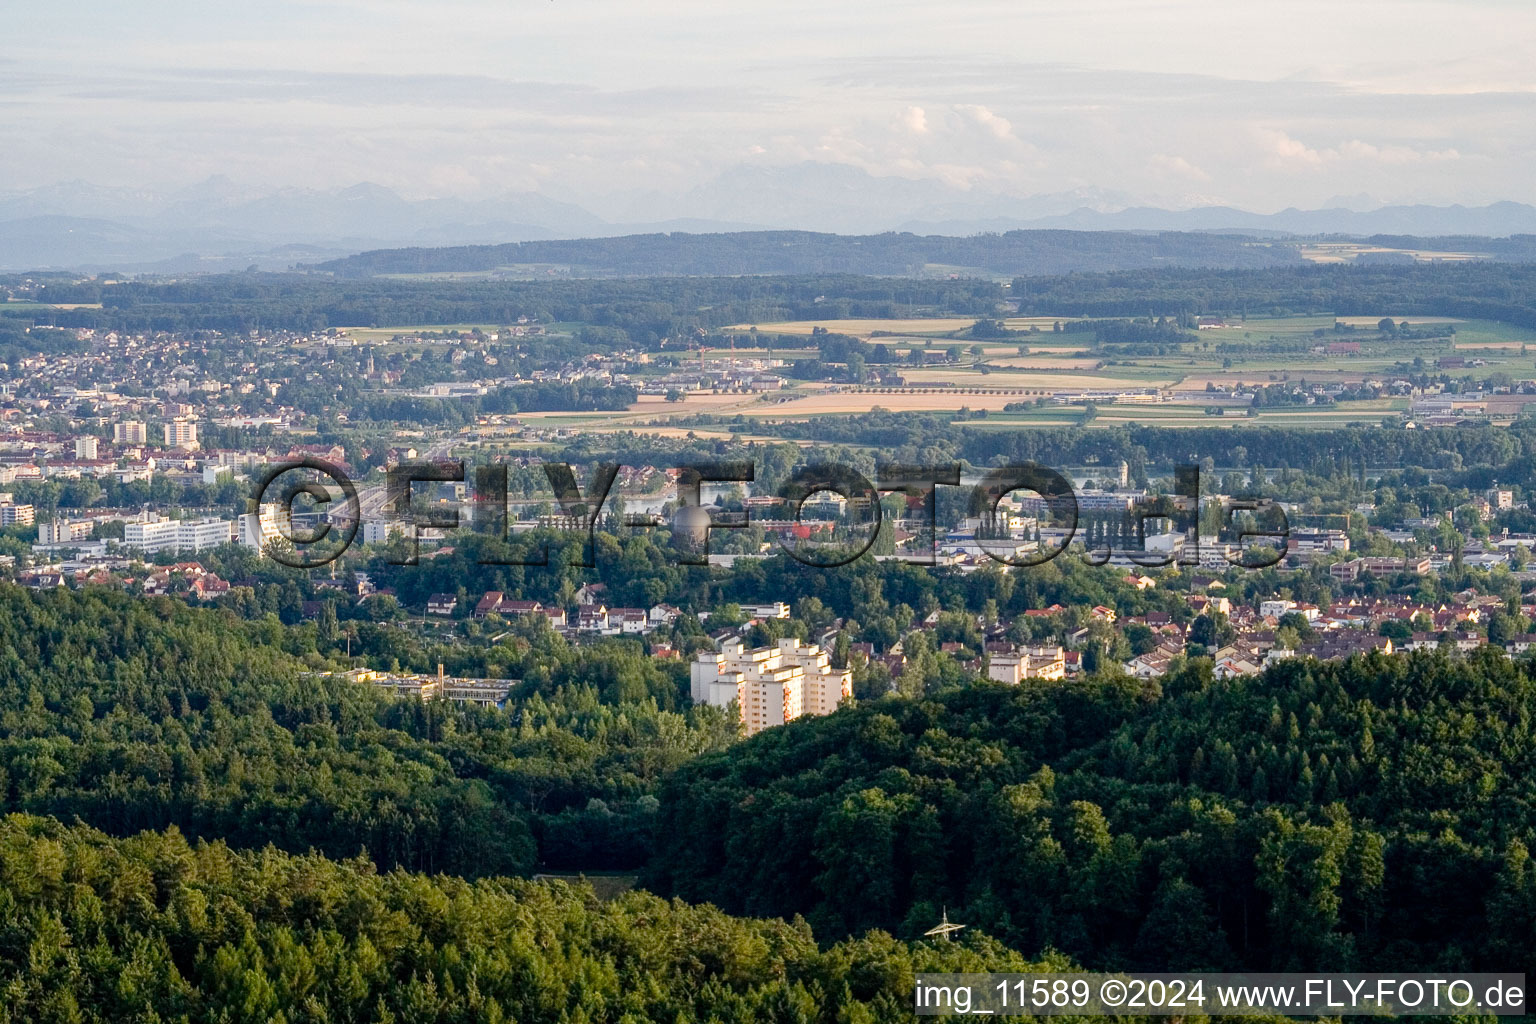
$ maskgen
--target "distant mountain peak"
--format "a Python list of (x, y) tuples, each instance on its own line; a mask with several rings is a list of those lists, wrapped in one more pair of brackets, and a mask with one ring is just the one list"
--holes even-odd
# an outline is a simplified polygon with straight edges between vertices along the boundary
[[(218, 173), (184, 188), (160, 190), (102, 186), (78, 180), (0, 194), (0, 267), (16, 269), (113, 265), (126, 269), (185, 255), (246, 257), (290, 246), (311, 246), (327, 253), (412, 246), (427, 247), (614, 236), (683, 230), (700, 233), (752, 230), (802, 230), (860, 236), (893, 231), (955, 236), (1029, 229), (1158, 232), (1234, 232), (1258, 235), (1504, 236), (1536, 233), (1536, 207), (1507, 200), (1482, 206), (1417, 204), (1381, 206), (1365, 194), (1334, 197), (1322, 210), (1289, 206), (1277, 213), (1253, 213), (1202, 195), (1151, 199), (1091, 185), (1025, 196), (957, 187), (935, 179), (879, 175), (849, 164), (805, 161), (785, 165), (737, 165), (700, 184), (667, 193), (653, 189), (592, 198), (593, 207), (533, 192), (509, 192), (482, 200), (451, 198), (407, 199), (387, 185), (366, 181), (335, 188), (257, 188)], [(48, 223), (60, 233), (49, 238)]]

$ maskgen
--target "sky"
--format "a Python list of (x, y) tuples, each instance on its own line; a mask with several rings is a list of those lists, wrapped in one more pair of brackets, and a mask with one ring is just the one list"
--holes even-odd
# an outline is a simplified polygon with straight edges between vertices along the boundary
[(411, 197), (481, 198), (530, 190), (610, 212), (657, 194), (681, 196), (732, 169), (785, 167), (808, 161), (851, 165), (877, 175), (936, 181), (958, 191), (1018, 196), (1098, 189), (1127, 201), (1182, 207), (1223, 203), (1263, 212), (1362, 195), (1380, 202), (1536, 202), (1536, 7), (1527, 0), (1050, 0), (782, 0), (752, 5), (694, 0), (266, 0), (262, 2), (77, 0), (68, 4), (13, 4), (0, 45), (0, 192), (78, 180), (118, 187), (166, 190), (221, 175), (249, 188), (333, 188), (372, 181)]

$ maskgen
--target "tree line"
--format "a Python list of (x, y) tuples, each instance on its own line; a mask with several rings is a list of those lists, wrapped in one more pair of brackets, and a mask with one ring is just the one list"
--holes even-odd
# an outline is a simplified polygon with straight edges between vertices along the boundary
[(1355, 658), (1341, 663), (1289, 660), (1257, 676), (1217, 681), (1205, 659), (1192, 660), (1155, 684), (1109, 675), (1074, 682), (957, 688), (912, 701), (894, 697), (772, 731), (684, 766), (663, 785), (651, 887), (738, 913), (805, 917), (823, 934), (838, 936), (876, 927), (917, 935), (942, 907), (1026, 953), (1051, 948), (1097, 968), (1302, 970), (1531, 969), (1536, 948), (1536, 774), (1536, 671), (1493, 650), (1462, 661), (1430, 655)]
[(982, 934), (951, 943), (903, 942), (877, 931), (823, 947), (803, 921), (751, 920), (634, 891), (604, 902), (587, 885), (378, 871), (365, 860), (232, 849), (222, 842), (191, 842), (175, 828), (115, 840), (89, 828), (21, 814), (0, 819), (0, 983), (6, 994), (0, 1021), (33, 1023), (142, 1021), (425, 1024), (446, 1021), (594, 1024), (644, 1021), (801, 1022), (808, 1024), (883, 1024), (910, 1020), (916, 973), (1066, 970), (1062, 957), (1032, 963)]

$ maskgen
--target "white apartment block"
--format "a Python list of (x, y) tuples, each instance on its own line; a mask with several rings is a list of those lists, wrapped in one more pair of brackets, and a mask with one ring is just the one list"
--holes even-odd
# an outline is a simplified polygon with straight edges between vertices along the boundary
[(124, 529), (124, 543), (126, 547), (140, 550), (147, 554), (155, 554), (161, 551), (175, 549), (179, 539), (179, 526), (178, 521), (157, 517), (126, 523)]
[(0, 503), (0, 527), (5, 527), (21, 525), (33, 525), (35, 521), (35, 508), (30, 504), (18, 504), (11, 502)]
[(831, 713), (843, 699), (851, 697), (851, 671), (831, 668), (827, 653), (815, 644), (805, 645), (792, 638), (780, 639), (775, 646), (747, 650), (739, 637), (725, 641), (718, 652), (700, 652), (690, 667), (690, 688), (693, 701), (725, 707), (736, 701), (747, 736), (806, 715), (819, 715)]
[(257, 513), (247, 513), (240, 516), (238, 522), (237, 539), (240, 544), (262, 551), (270, 541), (288, 539), (293, 535), (288, 513), (284, 506), (276, 503), (264, 503)]
[(75, 456), (77, 460), (95, 460), (98, 456), (98, 438), (90, 436), (83, 436), (75, 439), (74, 444)]
[(167, 448), (190, 450), (195, 450), (198, 446), (198, 431), (196, 422), (178, 416), (164, 424), (164, 443)]
[(233, 538), (233, 524), (227, 520), (211, 518), (196, 520), (179, 520), (177, 544), (180, 550), (197, 552), (230, 543)]
[(69, 543), (90, 538), (93, 531), (93, 523), (87, 520), (72, 521), (59, 518), (38, 524), (38, 543), (45, 545)]
[(176, 520), (157, 517), (126, 523), (124, 529), (124, 546), (141, 550), (147, 554), (155, 554), (165, 550), (198, 552), (230, 542), (232, 535), (232, 523), (222, 519)]
[(1026, 678), (1053, 680), (1064, 679), (1066, 672), (1065, 651), (1060, 646), (1030, 648), (1025, 651), (992, 654), (988, 660), (988, 678), (994, 681), (1016, 685)]
[(117, 445), (143, 445), (147, 443), (147, 427), (143, 421), (125, 421), (113, 425), (113, 442)]
[(403, 529), (399, 522), (384, 520), (365, 520), (362, 524), (360, 535), (362, 543), (369, 544), (387, 543), (393, 534), (403, 534)]

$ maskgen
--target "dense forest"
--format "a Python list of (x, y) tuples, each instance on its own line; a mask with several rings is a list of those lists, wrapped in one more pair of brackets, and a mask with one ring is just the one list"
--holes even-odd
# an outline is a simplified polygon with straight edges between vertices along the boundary
[[(6, 584), (0, 593), (0, 808), (81, 820), (119, 834), (174, 825), (190, 835), (346, 857), (365, 851), (377, 864), (473, 876), (527, 872), (542, 863), (565, 867), (634, 866), (645, 859), (659, 778), (690, 757), (728, 744), (735, 728), (714, 708), (679, 710), (681, 682), (635, 651), (617, 646), (578, 651), (547, 635), (543, 646), (500, 644), (499, 660), (469, 665), (447, 651), (432, 652), (451, 670), (522, 679), (524, 696), (504, 712), (452, 705), (394, 701), (372, 688), (312, 671), (331, 665), (316, 649), (335, 654), (352, 640), (334, 631), (335, 618), (292, 630), (271, 614), (243, 620), (227, 610), (199, 610), (171, 598), (137, 599), (109, 591), (33, 593)], [(386, 626), (365, 625), (356, 638), (361, 651), (406, 634)]]
[(240, 274), (164, 282), (151, 280), (89, 285), (85, 300), (102, 302), (103, 309), (0, 309), (0, 315), (55, 326), (141, 331), (314, 331), (331, 327), (515, 323), (521, 318), (619, 328), (642, 346), (701, 327), (802, 318), (891, 317), (914, 307), (980, 316), (992, 314), (1005, 294), (1001, 285), (989, 280), (902, 280), (841, 275), (734, 278), (664, 278), (609, 281), (565, 280), (520, 282), (363, 280), (339, 281), (323, 276), (292, 274)]
[(1171, 428), (1133, 424), (1096, 428), (1072, 427), (1032, 427), (1026, 431), (970, 426), (947, 415), (893, 412), (878, 408), (856, 417), (825, 417), (763, 425), (742, 417), (745, 427), (825, 444), (871, 446), (892, 462), (935, 464), (960, 459), (976, 467), (1033, 461), (1057, 468), (1104, 466), (1107, 470), (1125, 459), (1134, 475), (1154, 469), (1164, 474), (1196, 453), (1222, 467), (1306, 470), (1317, 474), (1374, 475), (1384, 469), (1425, 472), (1434, 470), (1438, 478), (1486, 488), (1495, 479), (1508, 483), (1536, 482), (1536, 422), (1521, 420), (1508, 427), (1478, 426), (1448, 428), (1320, 430), (1265, 426)]
[(629, 277), (759, 274), (867, 274), (882, 277), (916, 275), (929, 263), (1001, 274), (1042, 274), (1164, 266), (1205, 267), (1272, 267), (1301, 261), (1295, 248), (1274, 245), (1239, 236), (1177, 232), (1135, 233), (1124, 231), (1019, 231), (958, 237), (890, 232), (878, 235), (835, 235), (804, 231), (743, 231), (701, 235), (682, 233), (456, 246), (430, 249), (379, 249), (316, 265), (313, 269), (345, 277), (494, 270), (504, 267), (556, 265), (581, 275)]
[(175, 829), (116, 841), (87, 828), (17, 814), (0, 821), (0, 983), (4, 992), (3, 1023), (173, 1021), (251, 1024), (326, 1022), (579, 1024), (649, 1022), (872, 1024), (909, 1020), (916, 973), (1061, 970), (1062, 958), (1033, 963), (978, 933), (958, 943), (902, 943), (879, 931), (822, 948), (803, 922), (744, 920), (635, 891), (605, 903), (584, 887), (504, 879), (478, 881), (376, 870), (367, 861), (232, 850), (222, 843), (191, 843)]
[[(491, 646), (424, 647), (399, 628), (327, 615), (300, 623), (94, 589), (41, 593), (0, 585), (0, 810), (21, 814), (0, 826), (0, 906), (10, 1019), (472, 1019), (887, 1020), (902, 1012), (917, 964), (998, 966), (1038, 957), (1095, 968), (1536, 969), (1536, 869), (1528, 855), (1536, 836), (1536, 671), (1496, 653), (1285, 662), (1256, 677), (1217, 682), (1198, 658), (1151, 684), (1107, 672), (1063, 684), (977, 685), (921, 637), (909, 637), (909, 668), (891, 695), (739, 741), (724, 715), (688, 707), (682, 665), (644, 657), (632, 642), (571, 647), (540, 625), (511, 630)], [(1112, 588), (1104, 571), (1053, 563), (1018, 580), (990, 571), (956, 578), (889, 564), (815, 575), (778, 559), (712, 588), (795, 597), (799, 625), (840, 615), (904, 623), (915, 609), (942, 609), (936, 634), (965, 640), (976, 609), (1107, 602), (1128, 611), (1180, 607), (1178, 594)], [(353, 644), (370, 658), (513, 680), (503, 710), (395, 700), (324, 672)], [(645, 887), (687, 905), (636, 892), (604, 904), (586, 890), (509, 880), (545, 869), (641, 867)], [(953, 947), (912, 944), (946, 906), (973, 937)], [(631, 557), (658, 557), (637, 537)]]
[(961, 688), (916, 701), (889, 699), (765, 734), (681, 768), (664, 787), (651, 886), (748, 914), (805, 915), (820, 932), (834, 937), (876, 926), (914, 935), (944, 906), (1024, 952), (1052, 948), (1094, 966), (1151, 969), (1221, 968), (1363, 970), (1536, 968), (1536, 867), (1528, 854), (1536, 839), (1536, 673), (1496, 652), (1461, 662), (1439, 656), (1286, 662), (1257, 677), (1218, 681), (1197, 661), (1153, 684), (1106, 678), (1075, 683)]
[(60, 285), (60, 295), (75, 301), (100, 302), (104, 308), (0, 310), (0, 317), (48, 326), (133, 330), (310, 331), (334, 327), (516, 322), (520, 317), (619, 329), (642, 346), (698, 329), (783, 320), (897, 317), (918, 312), (992, 318), (1011, 301), (1021, 315), (1108, 317), (1278, 315), (1304, 313), (1434, 315), (1489, 319), (1536, 327), (1536, 262), (1471, 261), (1458, 263), (1327, 265), (1300, 262), (1257, 269), (1214, 269), (1198, 262), (1101, 273), (1054, 273), (1048, 265), (1023, 266), (1009, 288), (980, 277), (913, 279), (911, 268), (897, 268), (890, 277), (821, 273), (776, 276), (623, 278), (615, 280), (453, 281), (374, 278), (338, 279), (320, 275), (247, 273), (168, 281), (151, 280)]
[(1388, 309), (1396, 315), (1433, 315), (1497, 320), (1528, 327), (1536, 326), (1536, 264), (1473, 261), (1400, 265), (1364, 264), (1301, 264), (1257, 270), (1218, 270), (1169, 267), (1116, 272), (1057, 275), (1021, 275), (1013, 281), (1011, 293), (1023, 315), (1114, 317), (1172, 316), (1194, 312), (1232, 316), (1330, 312), (1340, 315), (1379, 315)]

